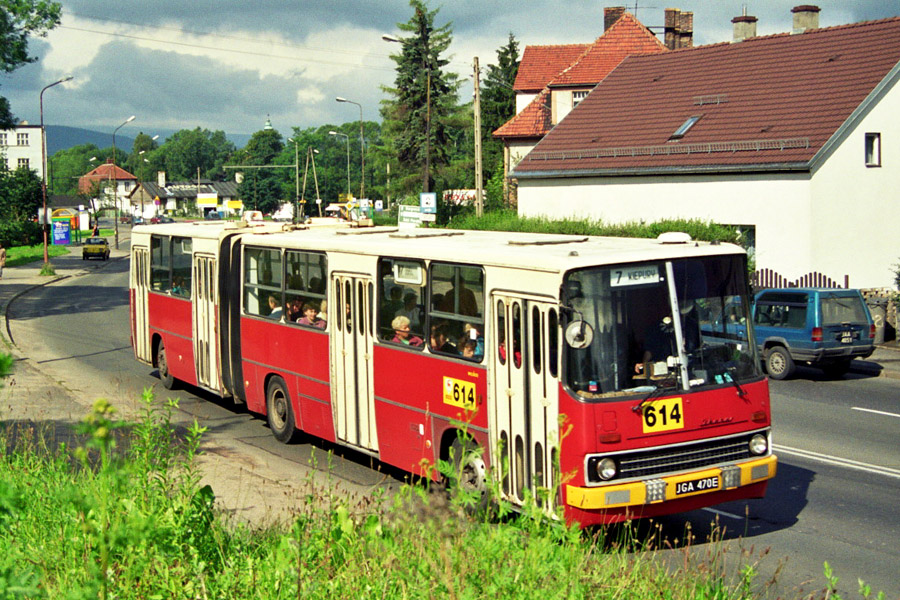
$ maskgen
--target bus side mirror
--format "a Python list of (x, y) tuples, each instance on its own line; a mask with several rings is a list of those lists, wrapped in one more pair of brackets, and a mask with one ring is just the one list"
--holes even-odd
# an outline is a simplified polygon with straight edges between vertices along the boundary
[(582, 320), (578, 320), (568, 324), (565, 331), (565, 338), (566, 342), (571, 348), (578, 349), (582, 349), (588, 347), (592, 341), (594, 332), (592, 326)]

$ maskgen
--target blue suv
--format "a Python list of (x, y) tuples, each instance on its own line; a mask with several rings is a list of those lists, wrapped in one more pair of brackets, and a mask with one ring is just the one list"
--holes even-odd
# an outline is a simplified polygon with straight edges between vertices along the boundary
[(820, 368), (830, 377), (838, 378), (845, 375), (854, 357), (867, 358), (874, 350), (875, 325), (860, 292), (853, 289), (793, 288), (765, 289), (756, 295), (753, 310), (754, 333), (769, 376), (779, 380), (791, 376), (797, 362)]

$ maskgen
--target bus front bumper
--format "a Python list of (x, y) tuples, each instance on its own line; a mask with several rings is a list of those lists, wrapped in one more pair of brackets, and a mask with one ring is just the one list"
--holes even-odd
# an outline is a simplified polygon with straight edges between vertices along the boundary
[(584, 510), (607, 509), (651, 504), (720, 491), (729, 490), (765, 481), (774, 477), (776, 473), (777, 459), (775, 455), (765, 457), (737, 464), (668, 476), (619, 484), (612, 484), (594, 487), (566, 486), (566, 504)]

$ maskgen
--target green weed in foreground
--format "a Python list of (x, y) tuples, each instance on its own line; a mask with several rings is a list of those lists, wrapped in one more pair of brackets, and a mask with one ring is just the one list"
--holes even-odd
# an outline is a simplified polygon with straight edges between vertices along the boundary
[(182, 432), (172, 425), (173, 401), (157, 409), (150, 391), (144, 391), (144, 414), (134, 426), (118, 421), (113, 406), (99, 400), (81, 428), (83, 440), (76, 448), (52, 447), (40, 436), (17, 435), (10, 431), (0, 437), (0, 598), (132, 599), (177, 598), (515, 598), (659, 598), (752, 599), (753, 568), (743, 570), (743, 580), (728, 584), (715, 544), (709, 544), (709, 555), (685, 551), (678, 569), (656, 560), (652, 548), (628, 539), (605, 540), (602, 532), (592, 536), (544, 517), (537, 507), (527, 507), (521, 517), (496, 520), (470, 518), (462, 508), (463, 500), (420, 486), (406, 486), (395, 496), (352, 501), (310, 483), (308, 497), (291, 523), (255, 529), (229, 522), (215, 509), (212, 489), (201, 485), (194, 463), (203, 429), (196, 424)]

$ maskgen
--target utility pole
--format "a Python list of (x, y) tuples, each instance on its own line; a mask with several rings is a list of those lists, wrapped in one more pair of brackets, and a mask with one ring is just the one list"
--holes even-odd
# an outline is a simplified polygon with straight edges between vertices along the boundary
[(476, 192), (475, 199), (476, 217), (481, 218), (483, 215), (483, 177), (482, 154), (481, 123), (480, 90), (480, 77), (479, 60), (477, 56), (474, 59), (474, 100), (473, 104), (474, 118), (475, 168), (475, 184)]

